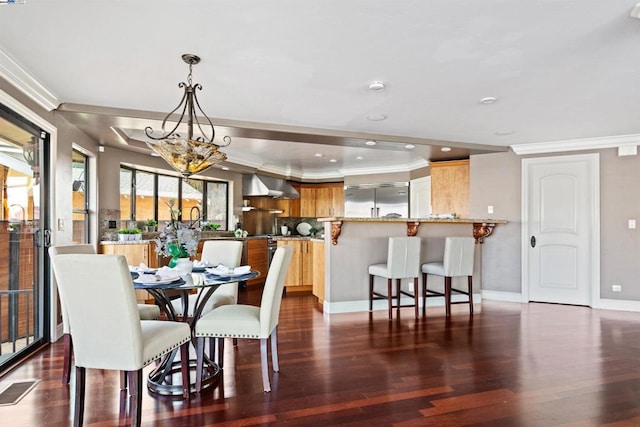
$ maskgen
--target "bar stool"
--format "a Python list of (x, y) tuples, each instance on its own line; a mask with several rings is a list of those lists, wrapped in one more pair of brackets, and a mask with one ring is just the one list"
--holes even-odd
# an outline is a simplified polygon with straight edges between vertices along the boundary
[[(470, 315), (473, 315), (473, 302), (472, 279), (474, 263), (475, 240), (471, 237), (446, 237), (445, 243), (444, 258), (442, 262), (424, 263), (421, 268), (423, 279), (423, 317), (426, 313), (426, 297), (444, 296), (445, 302), (446, 316), (451, 316), (451, 304), (469, 303)], [(442, 276), (444, 277), (444, 293), (427, 289), (427, 274)], [(466, 291), (452, 288), (452, 277), (457, 277), (460, 276), (467, 276), (468, 288)], [(452, 302), (451, 299), (452, 292), (468, 295), (468, 301), (460, 301)]]
[[(417, 237), (389, 237), (387, 263), (373, 264), (368, 267), (369, 277), (369, 311), (373, 311), (373, 300), (386, 299), (388, 302), (388, 307), (389, 319), (392, 319), (392, 309), (403, 307), (415, 306), (415, 316), (418, 317), (418, 292), (419, 287), (418, 280), (420, 272), (420, 256), (421, 240)], [(387, 295), (374, 291), (374, 277), (377, 276), (387, 278)], [(401, 290), (401, 280), (407, 278), (414, 278), (414, 294)], [(401, 305), (401, 296), (404, 295), (413, 298), (414, 303), (410, 305)], [(396, 290), (394, 295), (392, 289), (392, 282), (394, 278), (396, 281)], [(397, 298), (397, 304), (393, 306), (393, 298)]]

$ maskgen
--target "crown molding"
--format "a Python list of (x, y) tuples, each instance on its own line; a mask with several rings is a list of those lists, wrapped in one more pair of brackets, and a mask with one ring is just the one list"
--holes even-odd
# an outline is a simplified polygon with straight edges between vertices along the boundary
[(55, 96), (7, 55), (4, 51), (0, 50), (0, 76), (2, 77), (36, 103), (48, 111), (51, 111), (57, 108), (60, 102)]
[(626, 135), (591, 138), (557, 141), (538, 143), (511, 145), (511, 149), (518, 155), (536, 154), (571, 151), (615, 148), (627, 146), (635, 146), (640, 145), (640, 134)]

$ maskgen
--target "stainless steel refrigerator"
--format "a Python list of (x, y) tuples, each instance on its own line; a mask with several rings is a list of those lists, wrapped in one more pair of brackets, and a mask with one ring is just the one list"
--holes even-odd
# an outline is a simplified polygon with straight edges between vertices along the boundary
[(349, 186), (345, 187), (345, 217), (363, 217), (367, 218), (372, 217), (399, 217), (408, 218), (409, 214), (409, 184), (406, 182), (397, 183)]

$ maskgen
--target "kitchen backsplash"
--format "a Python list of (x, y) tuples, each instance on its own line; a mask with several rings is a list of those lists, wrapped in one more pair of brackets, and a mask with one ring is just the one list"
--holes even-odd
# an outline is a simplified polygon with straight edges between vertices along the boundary
[(282, 225), (286, 225), (291, 233), (291, 235), (300, 235), (296, 229), (296, 228), (300, 223), (305, 222), (311, 225), (312, 228), (316, 230), (315, 235), (321, 235), (324, 231), (324, 225), (322, 222), (318, 222), (316, 218), (307, 218), (289, 217), (284, 218), (277, 218), (277, 234), (280, 235), (280, 228)]

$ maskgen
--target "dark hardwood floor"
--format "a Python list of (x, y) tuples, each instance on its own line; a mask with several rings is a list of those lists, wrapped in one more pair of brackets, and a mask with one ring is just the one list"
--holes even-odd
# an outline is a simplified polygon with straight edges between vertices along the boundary
[[(454, 306), (451, 321), (445, 320), (443, 308), (430, 308), (426, 319), (414, 320), (412, 308), (403, 309), (399, 320), (388, 321), (386, 312), (322, 316), (312, 296), (288, 294), (283, 300), (279, 332), (280, 373), (272, 376), (272, 393), (263, 393), (258, 342), (241, 340), (237, 348), (227, 343), (223, 382), (217, 389), (206, 391), (188, 401), (143, 396), (143, 425), (154, 426), (340, 425), (449, 426), (640, 426), (640, 313), (602, 311), (581, 307), (546, 304), (521, 304), (485, 301), (470, 319), (464, 306)], [(43, 381), (15, 406), (0, 407), (0, 424), (8, 426), (68, 426), (71, 422), (73, 387), (61, 385), (62, 345), (55, 343), (0, 379), (0, 388), (13, 379), (38, 378)], [(85, 425), (108, 426), (122, 424), (118, 376), (116, 372), (88, 370)], [(258, 304), (259, 292), (243, 291), (240, 299)]]

